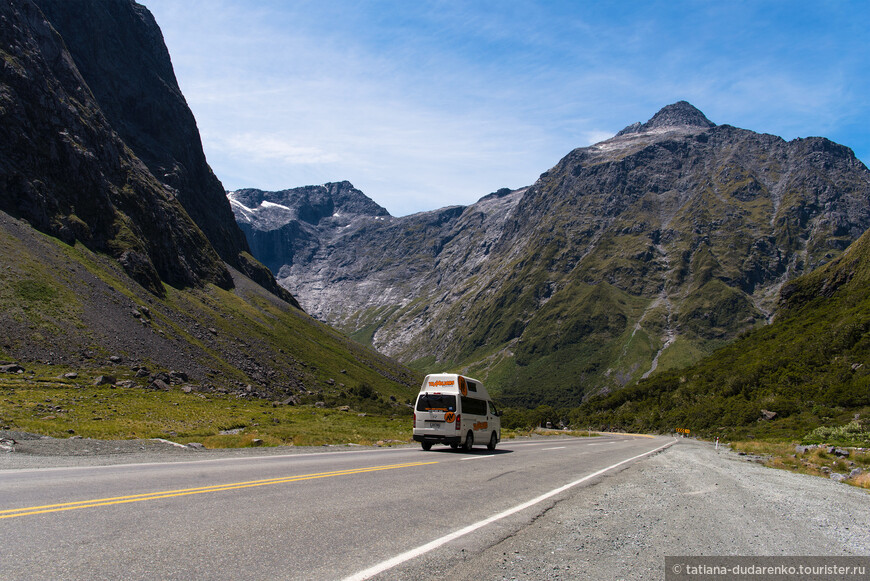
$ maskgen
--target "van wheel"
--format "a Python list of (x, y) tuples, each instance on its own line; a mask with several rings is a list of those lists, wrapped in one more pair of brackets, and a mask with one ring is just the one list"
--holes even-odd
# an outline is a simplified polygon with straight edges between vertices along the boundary
[(455, 450), (459, 448), (459, 444), (457, 443), (451, 443), (450, 446), (453, 450)]
[(487, 449), (491, 451), (496, 449), (497, 441), (498, 441), (496, 432), (494, 431), (493, 431), (489, 442), (487, 446)]
[(463, 447), (463, 451), (471, 451), (474, 444), (474, 436), (472, 431), (469, 431), (466, 437)]
[(432, 443), (428, 442), (423, 442), (422, 441), (421, 446), (424, 451), (428, 451), (431, 450), (432, 446)]

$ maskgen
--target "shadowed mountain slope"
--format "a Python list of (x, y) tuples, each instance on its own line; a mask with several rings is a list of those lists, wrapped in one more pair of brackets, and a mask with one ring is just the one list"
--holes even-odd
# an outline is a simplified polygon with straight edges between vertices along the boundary
[[(60, 377), (61, 369), (88, 379), (101, 372), (129, 386), (162, 389), (183, 385), (187, 390), (224, 393), (295, 403), (322, 401), (327, 405), (358, 401), (352, 390), (367, 394), (366, 406), (378, 397), (378, 411), (403, 411), (419, 376), (382, 355), (353, 342), (302, 312), (293, 298), (249, 252), (247, 242), (233, 219), (223, 188), (206, 164), (195, 122), (179, 91), (159, 29), (147, 9), (129, 0), (14, 0), (0, 3), (0, 270), (0, 359), (74, 385), (77, 380)], [(20, 384), (39, 381), (25, 374)]]

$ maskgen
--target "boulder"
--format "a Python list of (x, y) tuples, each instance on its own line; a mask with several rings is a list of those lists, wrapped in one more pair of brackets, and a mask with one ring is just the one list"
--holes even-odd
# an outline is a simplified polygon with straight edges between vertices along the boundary
[(18, 373), (16, 374), (24, 373), (24, 368), (17, 364), (13, 363), (9, 364), (0, 365), (0, 372), (9, 373)]
[(95, 386), (107, 385), (111, 385), (115, 384), (116, 380), (115, 376), (105, 375), (99, 375), (94, 381)]

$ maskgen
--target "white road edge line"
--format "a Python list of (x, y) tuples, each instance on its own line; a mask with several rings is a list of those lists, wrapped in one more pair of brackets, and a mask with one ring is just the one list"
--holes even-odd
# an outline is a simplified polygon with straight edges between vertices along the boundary
[(405, 562), (438, 548), (447, 543), (539, 503), (620, 466), (638, 459), (658, 452), (674, 444), (676, 442), (669, 442), (655, 449), (622, 461), (588, 475), (580, 479), (553, 490), (526, 502), (449, 534), (373, 566), (343, 579), (342, 581), (363, 581)]
[(553, 450), (564, 449), (567, 447), (565, 446), (562, 446), (558, 447), (554, 447), (541, 449), (541, 451)]
[(487, 459), (496, 457), (492, 455), (488, 455), (486, 456), (482, 456), (470, 457), (462, 458), (461, 461)]

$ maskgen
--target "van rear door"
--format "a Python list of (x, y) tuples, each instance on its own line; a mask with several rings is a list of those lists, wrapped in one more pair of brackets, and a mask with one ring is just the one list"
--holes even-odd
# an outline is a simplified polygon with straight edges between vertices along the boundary
[(452, 394), (432, 393), (421, 393), (418, 397), (416, 407), (416, 425), (414, 431), (415, 435), (451, 436), (455, 430), (456, 411), (456, 395)]

